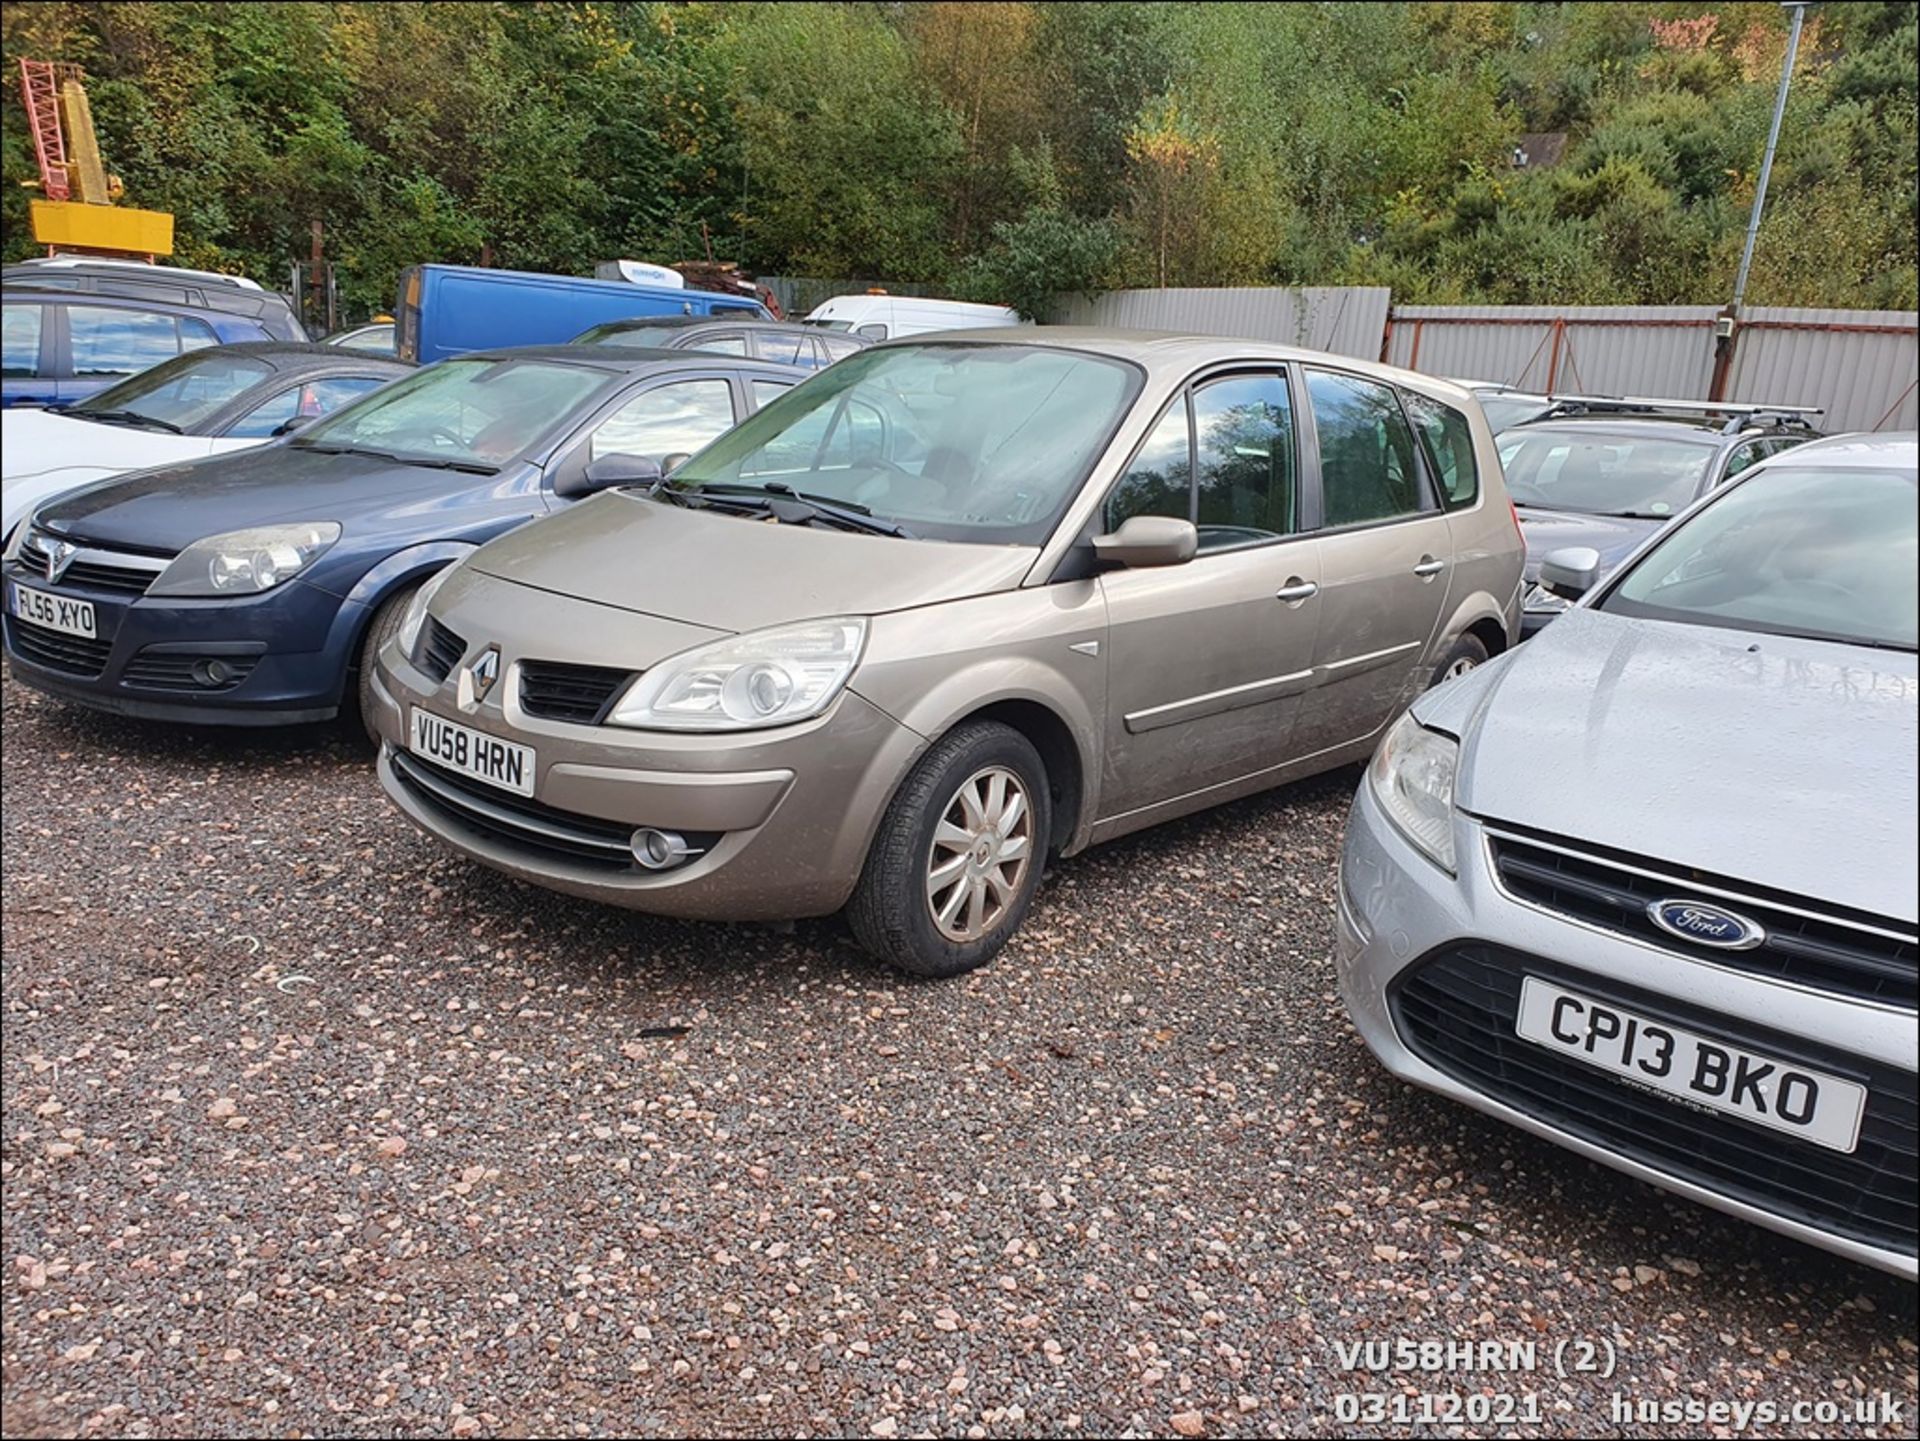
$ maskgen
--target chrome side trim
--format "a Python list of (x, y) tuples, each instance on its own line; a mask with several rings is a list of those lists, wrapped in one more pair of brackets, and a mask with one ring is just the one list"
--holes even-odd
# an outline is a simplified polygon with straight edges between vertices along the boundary
[(1304, 690), (1313, 679), (1314, 671), (1306, 670), (1260, 680), (1130, 713), (1123, 719), (1128, 733), (1139, 734), (1275, 699)]
[(1323, 677), (1346, 671), (1369, 669), (1385, 665), (1395, 657), (1420, 648), (1424, 643), (1420, 641), (1410, 641), (1388, 648), (1332, 662), (1315, 667), (1314, 674)]

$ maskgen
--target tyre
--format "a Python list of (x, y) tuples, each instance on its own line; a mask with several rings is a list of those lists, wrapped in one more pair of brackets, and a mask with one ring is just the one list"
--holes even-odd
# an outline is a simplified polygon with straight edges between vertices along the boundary
[(955, 977), (987, 963), (1021, 924), (1038, 887), (1050, 839), (1051, 805), (1045, 766), (1027, 738), (1003, 723), (968, 723), (947, 734), (919, 760), (886, 809), (846, 914), (856, 938), (873, 954), (912, 974), (933, 978)]
[(1466, 634), (1457, 638), (1436, 666), (1428, 682), (1429, 689), (1466, 673), (1485, 663), (1490, 657), (1484, 642), (1470, 634)]
[(380, 650), (398, 631), (408, 605), (418, 588), (418, 584), (406, 586), (389, 597), (379, 605), (362, 640), (355, 670), (350, 680), (348, 703), (342, 707), (342, 720), (350, 734), (363, 737), (377, 748), (380, 739), (372, 727), (373, 705), (373, 676), (375, 660)]

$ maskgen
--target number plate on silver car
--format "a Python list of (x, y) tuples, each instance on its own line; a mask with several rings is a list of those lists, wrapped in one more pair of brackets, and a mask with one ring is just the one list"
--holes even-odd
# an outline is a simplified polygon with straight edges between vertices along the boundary
[(1530, 976), (1525, 978), (1515, 1030), (1519, 1037), (1701, 1107), (1736, 1116), (1844, 1153), (1855, 1150), (1866, 1099), (1866, 1089), (1856, 1083), (1720, 1043)]
[(535, 750), (445, 719), (415, 706), (411, 711), (409, 751), (430, 763), (524, 797), (534, 796)]

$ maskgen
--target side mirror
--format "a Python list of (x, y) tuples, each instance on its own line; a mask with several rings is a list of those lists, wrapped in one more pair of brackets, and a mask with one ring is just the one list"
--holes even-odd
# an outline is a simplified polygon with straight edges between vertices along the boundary
[(663, 473), (670, 476), (674, 472), (691, 457), (691, 452), (674, 452), (665, 456), (661, 463), (661, 469)]
[(1092, 543), (1098, 560), (1104, 564), (1132, 568), (1168, 566), (1186, 563), (1194, 557), (1198, 548), (1198, 532), (1189, 520), (1161, 516), (1137, 515), (1128, 519), (1113, 533), (1094, 537)]
[(656, 484), (664, 478), (661, 466), (649, 457), (621, 452), (613, 452), (594, 457), (583, 470), (555, 484), (555, 493), (565, 498), (577, 498), (618, 486)]
[(304, 415), (296, 415), (276, 426), (270, 433), (271, 439), (291, 434), (301, 429), (311, 422), (320, 417)]
[(1590, 547), (1567, 547), (1550, 552), (1544, 559), (1539, 574), (1540, 584), (1546, 589), (1569, 600), (1575, 600), (1594, 588), (1599, 579), (1601, 559), (1598, 551)]

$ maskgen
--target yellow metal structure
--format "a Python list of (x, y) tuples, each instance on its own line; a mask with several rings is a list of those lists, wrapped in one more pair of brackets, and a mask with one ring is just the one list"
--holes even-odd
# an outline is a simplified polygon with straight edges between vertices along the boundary
[(109, 173), (102, 157), (81, 70), (75, 66), (22, 58), (19, 62), (22, 98), (40, 171), (40, 186), (45, 198), (30, 202), (33, 239), (53, 250), (140, 256), (150, 261), (173, 252), (173, 217), (166, 213), (116, 206), (124, 188), (118, 176)]
[(173, 248), (173, 215), (166, 213), (113, 205), (37, 200), (30, 200), (31, 230), (36, 242), (61, 249), (119, 252), (146, 256), (171, 255)]
[(65, 78), (60, 89), (60, 103), (68, 157), (67, 175), (74, 199), (89, 205), (109, 205), (123, 189), (117, 178), (108, 176), (100, 150), (85, 89), (76, 73)]

